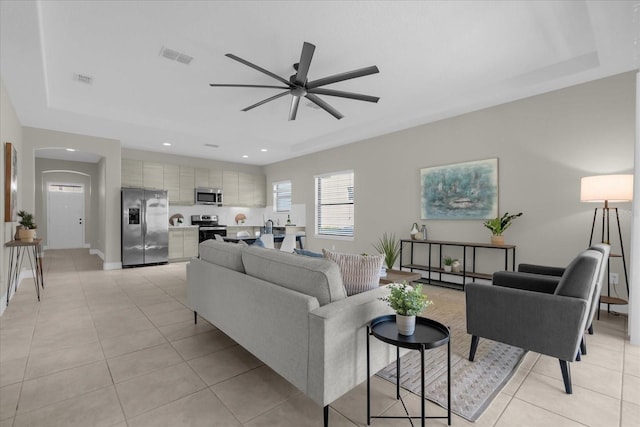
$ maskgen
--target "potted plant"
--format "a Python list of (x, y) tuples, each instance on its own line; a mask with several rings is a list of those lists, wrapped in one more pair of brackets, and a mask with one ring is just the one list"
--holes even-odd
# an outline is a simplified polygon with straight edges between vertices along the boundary
[(384, 260), (385, 264), (388, 269), (392, 269), (396, 261), (399, 256), (401, 247), (399, 242), (396, 238), (395, 234), (388, 234), (385, 232), (376, 244), (373, 244), (374, 247), (379, 253), (384, 255)]
[(20, 218), (19, 223), (22, 227), (18, 229), (18, 238), (22, 241), (29, 242), (33, 242), (35, 235), (35, 230), (37, 226), (34, 221), (33, 215), (29, 213), (24, 210), (20, 210), (17, 214)]
[(459, 265), (459, 261), (449, 256), (444, 256), (443, 259), (444, 272), (451, 272), (455, 263), (458, 263), (458, 267)]
[(380, 300), (387, 302), (390, 307), (396, 311), (396, 322), (399, 334), (408, 336), (413, 334), (415, 330), (415, 326), (416, 316), (432, 303), (422, 291), (422, 285), (418, 284), (415, 288), (405, 282), (401, 283), (393, 283), (389, 285), (390, 293), (387, 297), (380, 298)]
[(492, 232), (491, 243), (495, 245), (504, 245), (504, 239), (503, 234), (506, 229), (509, 228), (513, 220), (518, 217), (522, 215), (522, 212), (512, 215), (510, 215), (507, 211), (502, 217), (498, 217), (484, 221), (484, 226)]

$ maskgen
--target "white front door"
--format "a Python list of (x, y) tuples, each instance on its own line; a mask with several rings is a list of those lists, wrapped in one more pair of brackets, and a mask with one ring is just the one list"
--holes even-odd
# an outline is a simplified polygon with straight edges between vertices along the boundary
[(52, 249), (80, 248), (84, 247), (84, 187), (81, 185), (65, 184), (50, 184), (47, 189), (47, 248)]

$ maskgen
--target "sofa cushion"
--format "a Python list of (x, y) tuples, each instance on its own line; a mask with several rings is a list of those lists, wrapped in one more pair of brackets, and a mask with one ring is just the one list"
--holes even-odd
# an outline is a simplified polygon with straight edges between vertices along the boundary
[(234, 270), (243, 274), (245, 271), (242, 259), (242, 251), (246, 246), (217, 241), (212, 239), (200, 243), (199, 248), (200, 259), (210, 262), (214, 264)]
[(253, 247), (248, 247), (242, 253), (242, 260), (246, 274), (316, 298), (321, 306), (347, 297), (338, 266), (334, 263), (322, 258), (304, 257), (284, 252)]
[(384, 255), (378, 255), (368, 256), (335, 252), (323, 249), (324, 256), (338, 264), (346, 291), (349, 296), (379, 287), (380, 273), (384, 258)]

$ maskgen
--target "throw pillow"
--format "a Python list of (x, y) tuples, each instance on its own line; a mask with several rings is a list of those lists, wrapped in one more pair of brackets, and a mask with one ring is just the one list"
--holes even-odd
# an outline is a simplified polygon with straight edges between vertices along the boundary
[(263, 242), (260, 238), (259, 238), (255, 240), (255, 242), (251, 245), (253, 246), (262, 247), (264, 248), (265, 246)]
[(374, 289), (379, 287), (380, 272), (383, 262), (384, 256), (380, 255), (368, 256), (340, 253), (323, 249), (324, 257), (337, 263), (339, 267), (345, 288), (348, 296)]
[(301, 249), (294, 248), (294, 252), (297, 254), (312, 257), (317, 257), (322, 258), (323, 256), (323, 254), (315, 252), (309, 250)]

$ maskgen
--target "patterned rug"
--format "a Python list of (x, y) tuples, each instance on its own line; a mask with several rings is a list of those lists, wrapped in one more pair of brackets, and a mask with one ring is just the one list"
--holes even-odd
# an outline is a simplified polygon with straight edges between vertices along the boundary
[[(464, 292), (449, 290), (445, 291), (425, 286), (425, 291), (434, 303), (422, 316), (436, 320), (449, 327), (451, 331), (451, 396), (452, 412), (470, 421), (476, 421), (516, 371), (525, 353), (522, 349), (480, 338), (474, 362), (467, 360), (471, 337), (467, 334), (464, 307)], [(446, 368), (447, 347), (443, 346), (438, 348), (425, 351), (425, 398), (445, 408), (447, 403), (447, 375)], [(400, 386), (420, 397), (420, 352), (411, 351), (401, 358), (401, 369)], [(396, 366), (395, 362), (378, 372), (378, 376), (396, 384)], [(450, 294), (456, 292), (460, 295)]]

